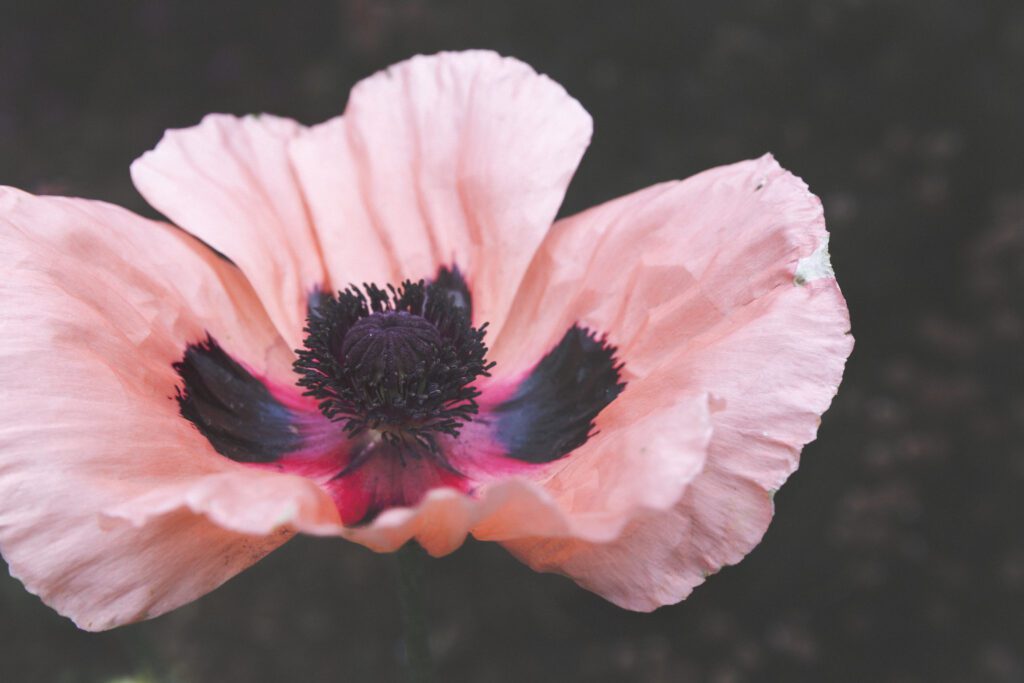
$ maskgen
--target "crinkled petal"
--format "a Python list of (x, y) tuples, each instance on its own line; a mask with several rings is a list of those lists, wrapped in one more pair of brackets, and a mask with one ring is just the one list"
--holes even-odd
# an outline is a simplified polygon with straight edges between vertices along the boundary
[(439, 267), (455, 265), (466, 275), (472, 290), (475, 323), (490, 322), (492, 333), (499, 328), (517, 286), (533, 254), (553, 220), (574, 171), (591, 137), (591, 117), (559, 85), (520, 62), (485, 50), (414, 57), (360, 82), (352, 91), (345, 115), (317, 126), (295, 140), (290, 149), (324, 248), (324, 255), (333, 283), (389, 282), (433, 277)]
[(157, 615), (210, 591), (287, 538), (293, 529), (322, 528), (338, 521), (331, 499), (311, 480), (248, 468), (222, 457), (180, 413), (174, 395), (178, 377), (170, 364), (180, 359), (186, 344), (212, 334), (233, 354), (265, 377), (288, 377), (292, 356), (241, 273), (184, 232), (103, 203), (61, 198), (41, 198), (3, 187), (0, 191), (0, 324), (5, 333), (0, 348), (0, 547), (14, 575), (48, 604), (89, 630), (98, 630)]
[(540, 484), (520, 476), (511, 476), (483, 486), (471, 496), (449, 488), (440, 488), (429, 491), (417, 506), (393, 508), (382, 513), (368, 525), (348, 529), (343, 533), (348, 539), (366, 546), (378, 552), (392, 552), (413, 538), (434, 557), (450, 553), (460, 547), (469, 532), (486, 540), (493, 540), (506, 534), (523, 535), (525, 529), (535, 533), (562, 535), (572, 533), (571, 521), (557, 503)]
[[(820, 418), (837, 390), (852, 343), (846, 306), (820, 248), (827, 238), (820, 203), (800, 180), (780, 168), (771, 156), (705, 172), (686, 181), (658, 185), (560, 222), (541, 248), (493, 352), (498, 361), (514, 368), (526, 364), (535, 338), (541, 346), (574, 321), (607, 332), (625, 364), (624, 379), (649, 383), (668, 402), (681, 392), (707, 391), (713, 398), (713, 433), (704, 467), (669, 512), (644, 512), (614, 542), (597, 544), (581, 539), (521, 539), (509, 542), (510, 549), (533, 568), (564, 573), (624, 607), (646, 610), (684, 598), (705, 575), (740, 559), (760, 540), (771, 518), (770, 493), (796, 468), (801, 448), (814, 438)], [(611, 431), (627, 423), (608, 419), (604, 428)], [(629, 402), (625, 393), (616, 401)]]
[[(667, 510), (678, 500), (686, 486), (701, 471), (711, 431), (707, 397), (696, 397), (654, 410), (634, 411), (635, 422), (629, 427), (599, 433), (573, 455), (573, 464), (556, 472), (540, 470), (540, 476), (518, 475), (496, 477), (480, 485), (470, 496), (448, 488), (431, 490), (417, 507), (388, 509), (367, 525), (345, 530), (344, 536), (380, 552), (393, 551), (413, 537), (435, 557), (457, 550), (469, 532), (483, 541), (540, 536), (565, 536), (605, 542), (616, 538), (631, 517), (643, 510)], [(644, 398), (631, 405), (645, 405)]]
[(155, 484), (138, 495), (105, 508), (102, 513), (105, 518), (126, 521), (137, 527), (142, 527), (163, 515), (181, 509), (203, 515), (221, 527), (252, 536), (272, 535), (283, 528), (318, 535), (339, 535), (343, 526), (320, 488), (305, 477), (260, 469), (251, 469), (243, 477), (233, 470), (208, 474), (201, 477), (183, 477)]
[(576, 538), (547, 538), (515, 539), (504, 543), (506, 548), (534, 570), (564, 574), (583, 587), (626, 609), (648, 611), (682, 600), (711, 573), (723, 565), (738, 562), (758, 543), (773, 514), (772, 502), (766, 493), (746, 480), (729, 476), (710, 468), (689, 487), (683, 502), (666, 511), (642, 511), (625, 528), (619, 538), (607, 543), (595, 543)]
[(305, 129), (292, 120), (266, 115), (239, 117), (220, 114), (207, 115), (197, 127), (168, 131), (156, 148), (136, 160), (131, 167), (133, 182), (149, 203), (179, 225), (229, 257), (248, 278), (270, 316), (291, 348), (300, 347), (309, 294), (315, 289), (329, 286), (315, 235), (309, 219), (305, 202), (289, 158), (287, 145)]

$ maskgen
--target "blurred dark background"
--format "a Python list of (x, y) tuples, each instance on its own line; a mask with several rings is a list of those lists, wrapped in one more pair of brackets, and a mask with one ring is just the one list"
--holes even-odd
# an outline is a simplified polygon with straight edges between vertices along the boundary
[[(857, 343), (841, 392), (793, 478), (776, 498), (777, 517), (762, 544), (741, 565), (721, 571), (684, 603), (645, 616), (621, 611), (559, 577), (534, 574), (495, 546), (473, 543), (428, 567), (431, 637), (444, 681), (923, 681), (1024, 681), (1024, 505), (1024, 4), (1018, 1), (790, 0), (738, 2), (429, 2), (414, 0), (326, 2), (0, 2), (0, 182), (36, 191), (102, 198), (150, 214), (130, 183), (127, 166), (168, 128), (195, 124), (205, 112), (274, 112), (311, 124), (339, 114), (356, 80), (418, 52), (485, 46), (521, 58), (564, 85), (595, 117), (596, 135), (570, 190), (563, 214), (665, 179), (771, 151), (825, 200), (834, 265), (850, 306)], [(80, 632), (8, 578), (0, 580), (0, 681), (100, 682), (125, 677), (141, 681), (395, 681), (399, 627), (388, 558), (337, 540), (299, 538), (206, 598), (160, 619), (98, 635)]]

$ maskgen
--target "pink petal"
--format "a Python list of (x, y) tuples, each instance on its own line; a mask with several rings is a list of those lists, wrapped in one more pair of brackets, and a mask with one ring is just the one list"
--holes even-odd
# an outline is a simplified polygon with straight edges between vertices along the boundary
[(592, 124), (587, 112), (558, 85), (519, 61), (490, 52), (475, 51), (415, 57), (363, 81), (353, 89), (345, 115), (313, 128), (292, 143), (292, 155), (324, 248), (324, 257), (335, 285), (433, 277), (441, 265), (456, 265), (466, 276), (473, 290), (475, 323), (490, 322), (492, 333), (499, 328), (517, 286), (535, 250), (553, 220), (574, 171), (590, 139)]
[(558, 223), (542, 246), (493, 352), (500, 365), (522, 367), (535, 346), (547, 343), (574, 321), (608, 332), (625, 364), (625, 380), (658, 386), (665, 402), (679, 394), (706, 391), (713, 397), (713, 434), (703, 472), (694, 479), (670, 512), (648, 512), (633, 522), (620, 539), (606, 545), (571, 539), (519, 540), (508, 543), (512, 552), (536, 569), (564, 573), (624, 607), (646, 610), (684, 598), (707, 574), (742, 558), (760, 540), (771, 518), (770, 494), (796, 469), (801, 448), (814, 438), (819, 421), (835, 393), (852, 346), (846, 306), (828, 266), (823, 245), (827, 239), (820, 204), (801, 181), (780, 168), (772, 158), (766, 157), (705, 172), (685, 181), (651, 187)]
[[(367, 526), (345, 529), (344, 536), (380, 552), (391, 552), (413, 538), (436, 557), (457, 550), (469, 532), (483, 541), (543, 536), (568, 536), (602, 542), (617, 538), (627, 521), (644, 510), (667, 510), (678, 500), (686, 486), (701, 471), (710, 433), (710, 420), (705, 396), (688, 401), (682, 400), (649, 412), (640, 411), (631, 426), (599, 432), (571, 456), (571, 465), (552, 470), (539, 467), (535, 474), (494, 477), (468, 496), (452, 489), (432, 489), (418, 506), (388, 509)], [(640, 397), (635, 405), (647, 402)]]
[[(548, 466), (540, 482), (568, 522), (566, 528), (556, 535), (566, 535), (604, 543), (616, 538), (631, 518), (644, 511), (669, 509), (678, 501), (686, 487), (704, 469), (707, 447), (712, 435), (710, 406), (707, 395), (689, 397), (675, 396), (673, 401), (657, 403), (660, 397), (651, 394), (651, 385), (639, 380), (626, 389), (596, 420), (596, 434), (567, 457)], [(494, 540), (544, 535), (535, 526), (505, 512), (504, 517), (474, 529), (474, 536)]]
[(503, 543), (506, 548), (535, 571), (554, 572), (568, 576), (585, 588), (626, 609), (649, 611), (682, 600), (711, 573), (723, 565), (738, 562), (758, 543), (771, 519), (773, 510), (769, 496), (745, 480), (734, 478), (710, 469), (692, 484), (683, 502), (668, 511), (646, 511), (636, 516), (616, 540), (608, 543), (596, 543), (574, 538), (518, 539)]
[(313, 228), (287, 152), (289, 142), (301, 134), (303, 128), (292, 120), (265, 115), (238, 118), (227, 115), (209, 115), (196, 127), (168, 131), (156, 148), (136, 160), (131, 167), (132, 178), (142, 196), (171, 220), (231, 258), (247, 276), (279, 330), (292, 349), (301, 345), (308, 294), (315, 288), (328, 285)]
[(332, 501), (317, 485), (307, 479), (246, 468), (217, 454), (203, 436), (178, 414), (174, 391), (178, 378), (170, 364), (180, 359), (186, 344), (212, 334), (234, 355), (268, 377), (288, 378), (292, 356), (242, 275), (195, 240), (178, 230), (103, 203), (59, 198), (39, 198), (4, 187), (0, 191), (0, 293), (3, 336), (0, 347), (0, 547), (14, 575), (43, 600), (85, 628), (97, 630), (162, 613), (211, 590), (285, 540), (293, 529), (323, 530), (339, 523)]

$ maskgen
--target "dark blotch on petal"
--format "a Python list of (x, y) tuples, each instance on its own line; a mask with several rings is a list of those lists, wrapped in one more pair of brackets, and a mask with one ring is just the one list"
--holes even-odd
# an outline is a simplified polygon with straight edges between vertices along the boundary
[(458, 267), (453, 265), (450, 270), (446, 267), (442, 266), (439, 270), (436, 277), (431, 284), (435, 288), (443, 292), (448, 296), (454, 307), (465, 312), (467, 319), (472, 320), (472, 302), (469, 287)]
[(620, 382), (621, 365), (614, 360), (616, 349), (587, 329), (573, 325), (554, 349), (541, 360), (517, 389), (513, 396), (495, 409), (497, 437), (508, 448), (508, 457), (532, 463), (549, 462), (560, 458), (584, 444), (591, 434), (596, 416), (619, 395), (626, 384)]
[(177, 395), (181, 415), (193, 423), (220, 454), (239, 462), (262, 463), (274, 461), (287, 452), (297, 450), (301, 444), (301, 437), (295, 424), (294, 414), (274, 397), (263, 383), (228, 355), (211, 336), (205, 342), (188, 345), (182, 360), (172, 365), (184, 382)]

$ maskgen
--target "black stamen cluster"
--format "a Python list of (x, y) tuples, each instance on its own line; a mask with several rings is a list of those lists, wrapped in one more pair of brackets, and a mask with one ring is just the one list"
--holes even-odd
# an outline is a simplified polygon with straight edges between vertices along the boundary
[(352, 437), (369, 429), (379, 430), (385, 440), (395, 445), (410, 440), (435, 451), (437, 433), (458, 436), (462, 424), (478, 412), (479, 390), (470, 385), (480, 376), (488, 376), (493, 363), (485, 361), (486, 346), (483, 342), (486, 324), (474, 329), (465, 312), (441, 287), (407, 280), (397, 288), (389, 284), (385, 290), (373, 284), (349, 288), (322, 299), (307, 317), (306, 338), (294, 366), (306, 395), (318, 398), (320, 410), (329, 418), (344, 423), (344, 428)]

